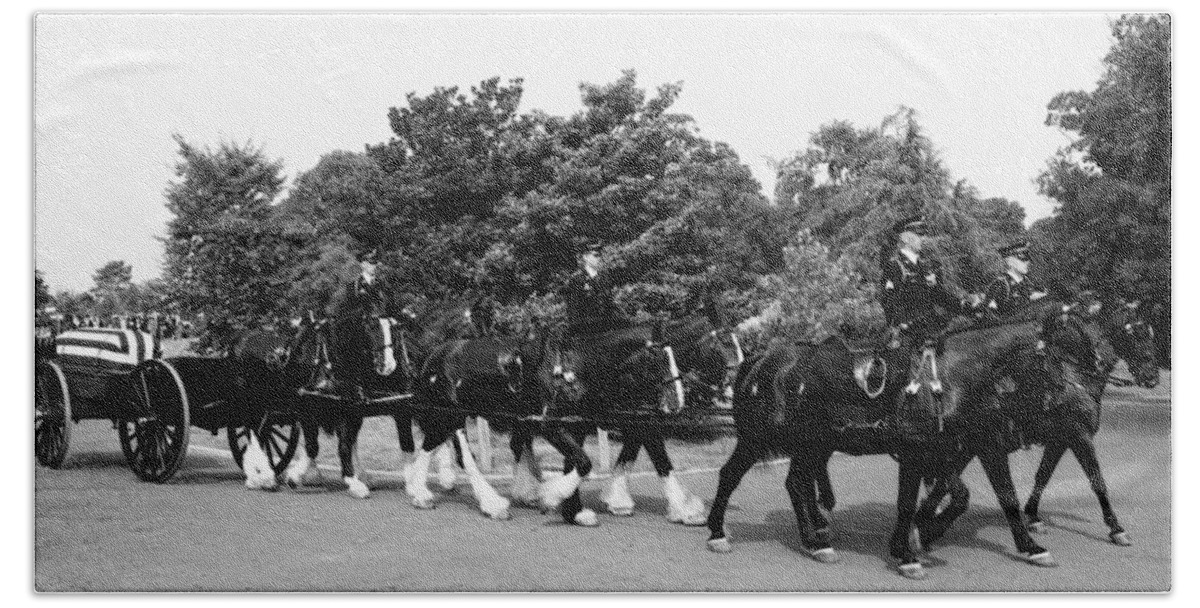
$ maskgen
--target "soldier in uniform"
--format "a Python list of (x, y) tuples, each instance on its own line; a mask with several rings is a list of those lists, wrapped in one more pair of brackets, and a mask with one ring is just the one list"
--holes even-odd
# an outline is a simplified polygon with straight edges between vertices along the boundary
[(612, 290), (615, 286), (613, 273), (602, 267), (599, 243), (591, 243), (579, 257), (579, 268), (570, 278), (563, 292), (567, 307), (568, 331), (573, 334), (594, 334), (627, 327), (631, 324), (617, 307), (613, 298)]
[(920, 257), (926, 230), (925, 222), (919, 217), (911, 217), (896, 223), (893, 228), (896, 239), (896, 249), (882, 260), (881, 302), (888, 325), (903, 331), (912, 331), (927, 334), (940, 329), (948, 319), (956, 315), (965, 314), (965, 304), (947, 291), (943, 282), (940, 263)]
[(1001, 317), (1008, 317), (1030, 303), (1044, 297), (1046, 293), (1026, 279), (1029, 269), (1030, 259), (1028, 243), (1024, 241), (1008, 245), (998, 250), (1006, 265), (1006, 272), (995, 279), (988, 287), (985, 297), (985, 309), (991, 314)]
[[(378, 248), (361, 249), (356, 255), (360, 268), (360, 274), (353, 280), (344, 285), (334, 299), (331, 310), (335, 326), (348, 328), (370, 317), (412, 318), (407, 309), (400, 310), (393, 300), (393, 295), (385, 280), (379, 275), (380, 265), (380, 253)], [(360, 400), (365, 399), (364, 386), (364, 375), (370, 364), (364, 361), (334, 361), (343, 391), (351, 398)], [(342, 350), (335, 347), (334, 351)]]

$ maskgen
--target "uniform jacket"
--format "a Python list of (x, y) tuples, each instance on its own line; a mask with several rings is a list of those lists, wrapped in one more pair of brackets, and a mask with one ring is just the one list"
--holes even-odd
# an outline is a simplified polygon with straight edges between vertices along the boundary
[[(944, 286), (940, 264), (918, 257), (914, 263), (901, 253), (897, 252), (886, 260), (882, 269), (881, 302), (888, 324), (894, 326), (905, 324), (916, 326), (934, 322), (940, 316), (960, 314), (962, 306), (958, 299), (951, 295)], [(940, 307), (944, 311), (940, 314), (936, 309)]]
[(627, 323), (626, 319), (614, 302), (612, 291), (614, 287), (611, 274), (602, 271), (592, 278), (584, 270), (579, 270), (570, 277), (563, 293), (567, 308), (567, 313), (572, 333), (594, 333), (618, 328)]
[(994, 280), (988, 287), (985, 297), (985, 304), (986, 309), (1002, 317), (1010, 316), (1031, 302), (1032, 293), (1040, 290), (1027, 279), (1015, 282), (1009, 273), (1005, 273)]

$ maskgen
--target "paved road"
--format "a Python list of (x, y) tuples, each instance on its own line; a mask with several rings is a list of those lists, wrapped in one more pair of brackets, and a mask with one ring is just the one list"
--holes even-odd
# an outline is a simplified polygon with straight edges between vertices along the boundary
[[(839, 565), (818, 564), (799, 552), (795, 521), (782, 488), (785, 466), (765, 464), (751, 473), (735, 495), (728, 519), (735, 552), (721, 556), (705, 550), (706, 531), (667, 523), (658, 481), (651, 476), (637, 477), (631, 487), (639, 509), (633, 518), (602, 516), (600, 528), (569, 527), (533, 510), (518, 509), (510, 522), (489, 521), (476, 511), (464, 483), (455, 494), (441, 497), (437, 510), (420, 512), (410, 507), (397, 480), (388, 476), (375, 479), (371, 499), (353, 500), (331, 482), (324, 488), (266, 493), (245, 490), (229, 458), (213, 448), (192, 449), (181, 473), (167, 485), (141, 484), (124, 466), (115, 434), (104, 422), (85, 422), (75, 428), (71, 457), (65, 470), (36, 470), (35, 586), (40, 590), (638, 590), (906, 591), (1011, 590), (1163, 591), (1171, 586), (1171, 486), (1170, 403), (1122, 390), (1109, 397), (1098, 445), (1115, 506), (1136, 544), (1128, 549), (1109, 544), (1094, 498), (1076, 462), (1065, 460), (1042, 505), (1052, 529), (1042, 540), (1063, 565), (1041, 570), (1014, 558), (1011, 538), (981, 471), (974, 463), (965, 474), (973, 496), (973, 508), (933, 551), (928, 580), (915, 582), (899, 578), (884, 559), (893, 511), (896, 466), (888, 457), (835, 458), (831, 470), (840, 502), (834, 514), (834, 542), (843, 558)], [(1041, 450), (1036, 449), (1012, 457), (1018, 489), (1027, 494)], [(709, 468), (683, 473), (684, 483), (707, 501), (715, 491), (716, 473)], [(597, 506), (600, 482), (585, 483), (585, 500)]]

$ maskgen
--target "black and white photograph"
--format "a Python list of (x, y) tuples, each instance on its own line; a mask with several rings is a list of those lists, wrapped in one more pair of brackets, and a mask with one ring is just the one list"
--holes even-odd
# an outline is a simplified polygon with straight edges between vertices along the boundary
[(1173, 39), (1182, 22), (1165, 10), (1013, 12), (739, 12), (725, 11), (275, 12), (29, 11), (34, 300), (32, 487), (32, 590), (36, 595), (102, 592), (735, 593), (1168, 593), (1186, 572), (1173, 568), (1172, 317)]

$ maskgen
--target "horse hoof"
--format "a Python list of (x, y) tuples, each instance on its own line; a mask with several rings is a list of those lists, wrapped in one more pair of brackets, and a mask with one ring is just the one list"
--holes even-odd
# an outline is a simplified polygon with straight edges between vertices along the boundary
[(838, 563), (840, 561), (840, 557), (834, 549), (830, 547), (827, 547), (810, 552), (811, 557), (818, 562), (828, 564)]
[(608, 510), (612, 515), (623, 517), (628, 517), (634, 514), (634, 507), (609, 507)]
[(1048, 528), (1045, 523), (1039, 520), (1028, 522), (1027, 526), (1028, 530), (1032, 533), (1040, 534), (1044, 534), (1048, 533)]
[(353, 497), (359, 499), (366, 499), (370, 497), (370, 491), (365, 489), (359, 488), (349, 488), (348, 493)]
[(513, 518), (509, 510), (507, 508), (494, 512), (484, 512), (490, 519), (498, 521), (507, 521)]
[(732, 551), (732, 546), (730, 541), (726, 536), (721, 538), (711, 539), (707, 541), (707, 547), (709, 551), (722, 554), (729, 553)]
[(928, 576), (923, 565), (917, 561), (913, 563), (903, 563), (898, 566), (898, 570), (901, 576), (913, 580), (923, 580)]
[(685, 526), (689, 526), (689, 527), (706, 525), (707, 521), (707, 517), (703, 514), (693, 514), (684, 517), (679, 523)]
[(1058, 565), (1049, 551), (1043, 551), (1038, 553), (1025, 555), (1025, 559), (1030, 563), (1036, 566), (1050, 568), (1057, 567)]
[(432, 498), (423, 498), (413, 497), (411, 500), (411, 505), (418, 509), (427, 510), (435, 508), (435, 504)]
[(1129, 536), (1126, 532), (1123, 531), (1110, 534), (1110, 538), (1113, 543), (1119, 546), (1130, 546), (1133, 544)]
[(573, 519), (574, 523), (577, 525), (585, 527), (595, 527), (599, 525), (599, 521), (595, 512), (588, 509), (584, 509), (575, 515)]

